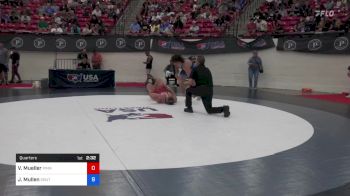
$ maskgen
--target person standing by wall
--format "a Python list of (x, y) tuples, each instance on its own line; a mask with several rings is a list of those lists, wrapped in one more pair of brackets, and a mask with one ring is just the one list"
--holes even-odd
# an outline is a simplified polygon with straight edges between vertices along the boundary
[(22, 82), (21, 77), (18, 71), (18, 70), (20, 63), (20, 55), (18, 51), (17, 52), (16, 48), (12, 47), (10, 50), (10, 57), (12, 64), (12, 74), (10, 83), (14, 83), (14, 80), (16, 76), (18, 80), (17, 83), (21, 83)]
[(142, 63), (146, 64), (146, 74), (150, 74), (152, 69), (153, 63), (153, 58), (150, 54), (150, 51), (145, 51), (145, 53), (147, 57), (146, 61)]
[(80, 53), (78, 53), (77, 58), (80, 62), (81, 61), (85, 58), (88, 59), (88, 55), (86, 49), (84, 49), (86, 48), (82, 49)]
[(82, 61), (83, 62), (81, 62), (77, 65), (77, 69), (82, 70), (91, 69), (90, 63), (89, 63), (87, 58), (83, 58)]
[(255, 89), (257, 88), (258, 82), (259, 73), (261, 73), (263, 72), (262, 61), (260, 57), (258, 56), (258, 52), (254, 50), (253, 55), (249, 60), (248, 62), (249, 68), (248, 67), (249, 81), (249, 88), (252, 89), (252, 88)]
[(4, 47), (3, 43), (0, 43), (0, 68), (1, 84), (9, 85), (8, 84), (8, 60), (9, 62), (8, 50)]
[(91, 60), (92, 64), (92, 69), (101, 69), (102, 65), (102, 55), (96, 51), (96, 48), (95, 50), (94, 48), (93, 53)]
[(191, 87), (187, 88), (186, 91), (186, 107), (183, 112), (192, 113), (193, 113), (192, 104), (192, 95), (200, 96), (202, 100), (204, 106), (208, 114), (223, 113), (224, 113), (224, 117), (229, 117), (230, 115), (229, 106), (216, 107), (212, 107), (213, 89), (213, 82), (211, 72), (205, 65), (205, 60), (204, 56), (198, 56), (197, 59), (197, 67), (193, 70), (189, 80)]

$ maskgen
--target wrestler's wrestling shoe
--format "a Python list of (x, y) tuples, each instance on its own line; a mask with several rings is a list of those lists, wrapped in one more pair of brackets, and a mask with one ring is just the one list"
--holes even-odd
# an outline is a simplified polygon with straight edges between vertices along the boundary
[(184, 109), (184, 112), (191, 113), (193, 113), (193, 109), (192, 108), (188, 108), (188, 107)]
[(224, 107), (223, 105), (223, 111), (225, 119), (226, 118), (230, 116), (229, 106), (225, 105)]

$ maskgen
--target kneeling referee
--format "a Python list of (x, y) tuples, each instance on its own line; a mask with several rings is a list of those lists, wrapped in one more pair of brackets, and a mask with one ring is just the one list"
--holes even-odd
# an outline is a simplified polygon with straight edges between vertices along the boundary
[(184, 111), (189, 113), (193, 113), (192, 104), (192, 95), (199, 96), (201, 97), (204, 106), (208, 114), (220, 113), (224, 113), (224, 117), (229, 117), (230, 115), (229, 106), (216, 107), (212, 107), (213, 89), (213, 82), (211, 72), (205, 65), (205, 60), (204, 56), (198, 56), (197, 59), (197, 64), (196, 68), (193, 69), (189, 80), (191, 87), (187, 88), (186, 93), (186, 107)]

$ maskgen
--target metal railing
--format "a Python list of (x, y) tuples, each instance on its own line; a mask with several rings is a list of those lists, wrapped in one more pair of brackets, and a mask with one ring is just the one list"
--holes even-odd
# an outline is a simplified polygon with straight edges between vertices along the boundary
[(82, 62), (80, 60), (76, 59), (55, 59), (53, 67), (53, 69), (76, 69), (78, 64), (78, 63)]
[(234, 24), (234, 35), (237, 36), (241, 33), (246, 31), (246, 25), (254, 13), (266, 0), (250, 0), (243, 10), (241, 10), (239, 16), (236, 20)]

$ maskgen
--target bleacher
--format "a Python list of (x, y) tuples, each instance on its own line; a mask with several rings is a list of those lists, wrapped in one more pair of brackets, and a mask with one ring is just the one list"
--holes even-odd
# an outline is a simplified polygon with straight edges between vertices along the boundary
[[(64, 20), (68, 19), (64, 23), (63, 28), (65, 33), (69, 34), (72, 23), (76, 23), (81, 28), (82, 28), (89, 24), (91, 19), (91, 14), (95, 6), (99, 6), (102, 11), (102, 15), (100, 18), (105, 29), (106, 33), (111, 32), (116, 23), (119, 18), (108, 16), (108, 12), (117, 7), (122, 12), (128, 4), (128, 0), (124, 0), (116, 4), (111, 1), (103, 0), (105, 1), (92, 1), (92, 3), (80, 3), (73, 0), (74, 6), (67, 5), (68, 0), (53, 0), (51, 5), (47, 3), (51, 1), (43, 0), (33, 0), (23, 4), (13, 4), (5, 3), (5, 1), (0, 1), (0, 14), (1, 18), (0, 27), (0, 32), (21, 32), (44, 33), (50, 33), (50, 28), (55, 22), (55, 17), (60, 17)], [(54, 14), (50, 15), (46, 14), (43, 10), (49, 5), (56, 9), (57, 9)], [(26, 23), (21, 21), (21, 16), (27, 13), (30, 18), (30, 22)], [(39, 27), (40, 20), (48, 24), (49, 28), (43, 29)], [(68, 15), (69, 11), (75, 14), (72, 17), (74, 21), (69, 21)], [(16, 17), (12, 17), (13, 14)]]
[[(306, 1), (296, 0), (290, 4), (286, 3), (280, 4), (276, 1), (270, 1), (272, 2), (265, 1), (256, 11), (247, 25), (247, 32), (246, 37), (253, 37), (265, 34), (273, 34), (296, 33), (318, 32), (341, 31), (347, 31), (350, 25), (350, 21), (349, 1), (346, 5), (342, 0), (334, 0), (304, 0)], [(266, 21), (266, 29), (259, 29), (258, 18)]]

